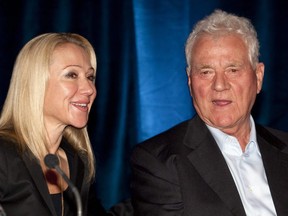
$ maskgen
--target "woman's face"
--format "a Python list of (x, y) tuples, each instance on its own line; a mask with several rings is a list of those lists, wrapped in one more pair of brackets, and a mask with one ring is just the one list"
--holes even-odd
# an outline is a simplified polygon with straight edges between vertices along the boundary
[(79, 128), (86, 126), (88, 119), (88, 115), (96, 95), (96, 88), (94, 82), (96, 68), (92, 68), (89, 56), (82, 47), (71, 43), (66, 43), (56, 48), (52, 54), (49, 78), (45, 94), (44, 109), (44, 118), (46, 127), (53, 128), (64, 128), (69, 125)]

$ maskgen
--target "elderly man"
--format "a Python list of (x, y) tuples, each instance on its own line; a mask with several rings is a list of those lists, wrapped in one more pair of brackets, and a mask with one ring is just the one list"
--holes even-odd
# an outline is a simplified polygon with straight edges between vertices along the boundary
[(188, 82), (195, 109), (197, 113), (192, 119), (184, 122), (138, 145), (133, 152), (131, 160), (132, 168), (132, 202), (136, 216), (168, 216), (172, 215), (219, 216), (253, 216), (288, 215), (288, 133), (283, 132), (257, 125), (250, 114), (257, 95), (261, 90), (264, 73), (264, 64), (258, 61), (259, 47), (256, 31), (248, 19), (217, 10), (197, 23), (186, 41), (186, 53)]

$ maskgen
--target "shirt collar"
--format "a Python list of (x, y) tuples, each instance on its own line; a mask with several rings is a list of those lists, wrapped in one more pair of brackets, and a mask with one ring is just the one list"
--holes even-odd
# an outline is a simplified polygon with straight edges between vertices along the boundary
[[(239, 143), (236, 137), (227, 134), (216, 128), (210, 126), (206, 124), (206, 125), (214, 138), (221, 151), (222, 152), (227, 154), (241, 156), (243, 153)], [(258, 147), (256, 138), (256, 134), (255, 123), (252, 116), (250, 114), (250, 124), (251, 128), (249, 141), (246, 147), (244, 154), (250, 154), (256, 151), (256, 152), (260, 154)]]

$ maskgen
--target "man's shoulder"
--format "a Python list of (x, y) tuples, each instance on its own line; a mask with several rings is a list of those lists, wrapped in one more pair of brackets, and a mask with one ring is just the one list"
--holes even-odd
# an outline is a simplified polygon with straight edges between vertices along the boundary
[(286, 131), (281, 130), (269, 127), (264, 127), (273, 134), (278, 137), (284, 138), (285, 140), (285, 137), (287, 142), (288, 140), (288, 132)]
[(281, 130), (265, 126), (260, 125), (256, 125), (256, 129), (258, 136), (262, 137), (263, 138), (271, 144), (280, 149), (287, 149), (287, 153), (288, 151), (288, 132), (286, 131)]
[(180, 136), (183, 135), (183, 131), (184, 133), (188, 125), (191, 120), (187, 120), (182, 122), (181, 122), (171, 127), (156, 135), (142, 142), (143, 143), (147, 143), (156, 140), (162, 139), (166, 139), (166, 137), (176, 136)]
[(184, 140), (185, 140), (188, 129), (191, 125), (192, 124), (194, 124), (194, 118), (192, 118), (179, 123), (176, 125), (166, 130), (161, 133), (154, 136), (140, 143), (135, 146), (136, 151), (140, 150), (141, 151), (143, 150), (150, 153), (151, 154), (155, 155), (159, 155), (165, 153), (165, 155), (177, 154), (184, 145)]
[(263, 134), (268, 132), (268, 134), (272, 135), (281, 139), (282, 139), (287, 142), (288, 140), (288, 131), (286, 131), (274, 128), (267, 126), (256, 124), (256, 129), (258, 134), (259, 133), (259, 131), (262, 136)]

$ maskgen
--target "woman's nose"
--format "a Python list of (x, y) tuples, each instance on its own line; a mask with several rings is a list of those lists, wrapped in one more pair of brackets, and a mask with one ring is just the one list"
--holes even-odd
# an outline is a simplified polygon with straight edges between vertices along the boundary
[(80, 83), (80, 89), (81, 93), (89, 95), (96, 94), (96, 88), (94, 83), (88, 79), (83, 79)]

